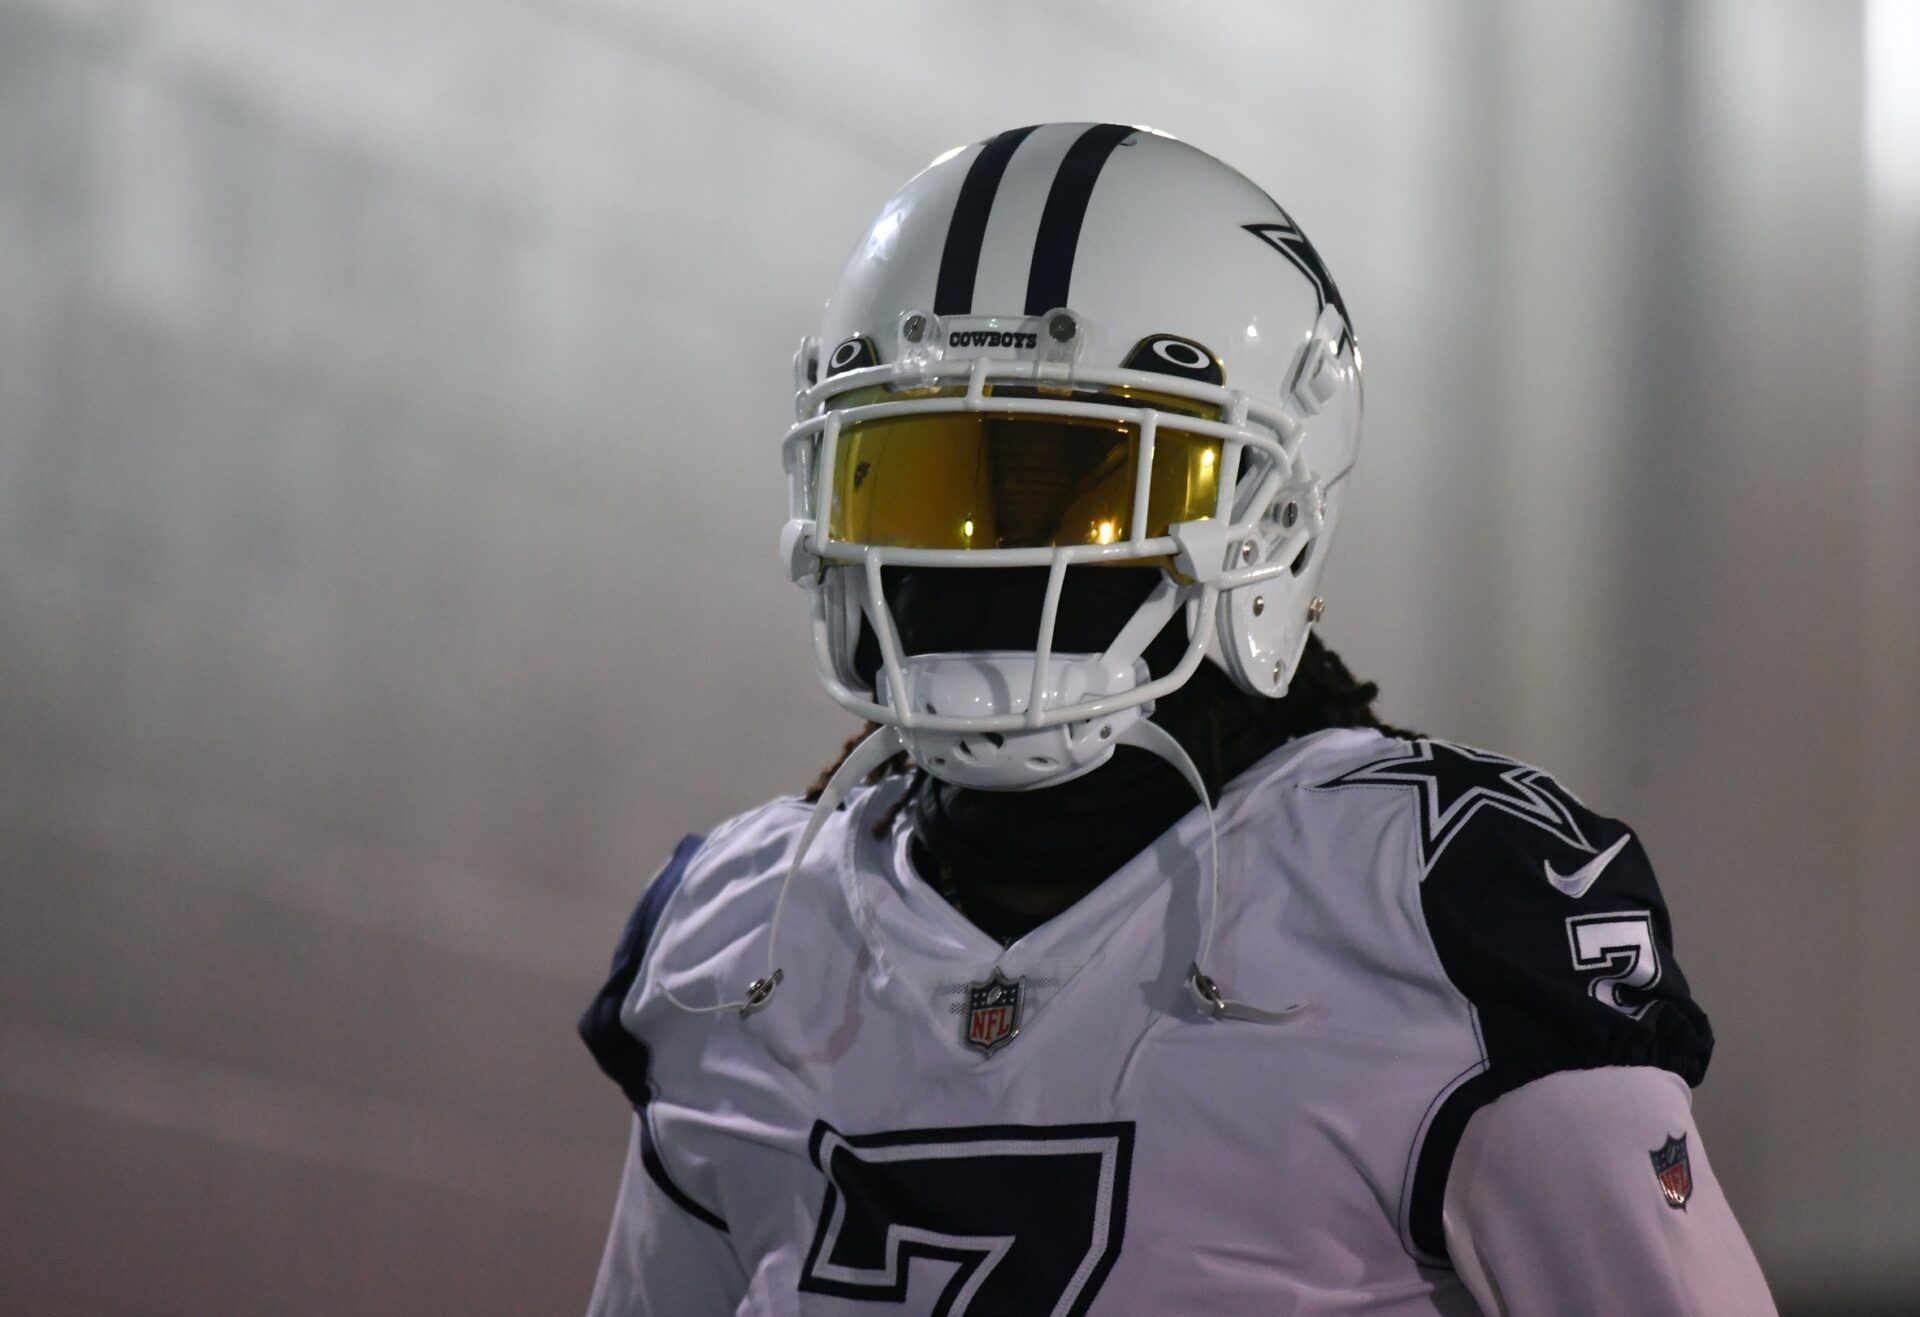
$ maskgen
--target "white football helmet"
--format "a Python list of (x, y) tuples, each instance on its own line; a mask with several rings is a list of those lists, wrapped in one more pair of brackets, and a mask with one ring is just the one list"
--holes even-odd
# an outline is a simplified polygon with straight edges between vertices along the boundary
[[(791, 577), (810, 594), (815, 663), (830, 694), (851, 712), (883, 725), (928, 773), (967, 788), (1022, 789), (1050, 785), (1097, 768), (1121, 741), (1140, 744), (1153, 700), (1181, 686), (1205, 657), (1253, 694), (1284, 695), (1321, 604), (1317, 587), (1362, 422), (1360, 359), (1343, 303), (1319, 256), (1285, 211), (1245, 177), (1203, 152), (1149, 129), (1071, 122), (1018, 129), (939, 157), (888, 202), (848, 260), (817, 337), (805, 338), (795, 359), (797, 421), (783, 444), (791, 501), (782, 547)], [(882, 583), (887, 567), (1047, 567), (1049, 581), (1030, 650), (906, 655)], [(1070, 564), (1158, 564), (1163, 578), (1102, 653), (1054, 652), (1061, 585)], [(1183, 609), (1189, 640), (1177, 667), (1155, 679), (1141, 657), (1149, 642)], [(854, 662), (864, 626), (878, 643), (879, 673), (864, 680)]]

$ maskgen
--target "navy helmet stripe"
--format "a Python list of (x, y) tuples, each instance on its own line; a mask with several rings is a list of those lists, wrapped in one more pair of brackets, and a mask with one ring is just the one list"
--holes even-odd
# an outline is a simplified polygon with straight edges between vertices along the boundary
[(637, 978), (642, 960), (669, 900), (677, 889), (705, 838), (690, 835), (680, 842), (671, 858), (650, 883), (633, 914), (615, 952), (608, 979), (581, 1018), (577, 1029), (601, 1069), (620, 1086), (632, 1104), (638, 1121), (641, 1156), (645, 1170), (667, 1197), (695, 1218), (719, 1230), (728, 1231), (725, 1220), (690, 1197), (672, 1181), (659, 1152), (650, 1121), (649, 1048), (626, 1029), (619, 1016)]
[(947, 232), (937, 279), (933, 310), (936, 315), (968, 314), (971, 310), (980, 257), (993, 201), (1012, 155), (1036, 126), (1005, 131), (984, 143), (963, 180)]
[(1112, 150), (1137, 130), (1125, 125), (1103, 124), (1088, 128), (1068, 149), (1056, 174), (1041, 217), (1032, 258), (1025, 307), (1026, 315), (1037, 315), (1067, 304), (1077, 243), (1095, 183)]

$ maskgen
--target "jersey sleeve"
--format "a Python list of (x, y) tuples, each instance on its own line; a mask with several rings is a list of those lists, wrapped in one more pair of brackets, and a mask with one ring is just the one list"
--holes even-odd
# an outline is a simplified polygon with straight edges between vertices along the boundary
[(1446, 1193), (1445, 1233), (1459, 1275), (1488, 1317), (1549, 1312), (1559, 1317), (1602, 1317), (1625, 1312), (1647, 1317), (1770, 1317), (1776, 1310), (1764, 1276), (1722, 1190), (1693, 1121), (1685, 1084), (1668, 1071), (1644, 1067), (1609, 1067), (1550, 1075), (1493, 1101), (1472, 1118), (1460, 1143)]
[(1496, 807), (1476, 810), (1427, 866), (1421, 888), (1421, 909), (1444, 972), (1473, 1005), (1485, 1065), (1440, 1100), (1421, 1142), (1410, 1199), (1409, 1231), (1417, 1248), (1437, 1257), (1447, 1257), (1440, 1212), (1454, 1152), (1472, 1114), (1496, 1099), (1547, 1075), (1600, 1067), (1658, 1067), (1696, 1086), (1704, 1076), (1714, 1043), (1707, 1017), (1692, 997), (1677, 960), (1668, 912), (1646, 852), (1627, 825), (1592, 812), (1542, 772), (1518, 768), (1506, 777), (1514, 803), (1489, 795)]
[(620, 1087), (634, 1112), (629, 1158), (590, 1312), (596, 1317), (733, 1310), (716, 1305), (718, 1295), (738, 1296), (746, 1281), (728, 1241), (729, 1226), (721, 1215), (685, 1192), (670, 1173), (655, 1133), (651, 1110), (655, 1094), (650, 1072), (651, 1054), (645, 1042), (628, 1029), (622, 1012), (640, 977), (647, 952), (670, 901), (702, 846), (702, 837), (687, 836), (646, 888), (615, 950), (608, 978), (580, 1019), (579, 1033), (601, 1070)]

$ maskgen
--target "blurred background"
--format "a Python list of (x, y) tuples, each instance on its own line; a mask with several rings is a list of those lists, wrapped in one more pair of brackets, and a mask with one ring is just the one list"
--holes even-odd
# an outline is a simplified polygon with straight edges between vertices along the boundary
[(1698, 1108), (1714, 1162), (1789, 1313), (1920, 1313), (1920, 1013), (1912, 996), (1920, 889), (1920, 2), (1731, 0), (1714, 3), (658, 4), (627, 0), (0, 0), (0, 1312), (30, 1314), (572, 1313), (585, 1304), (623, 1156), (628, 1112), (571, 1032), (635, 898), (676, 838), (809, 780), (851, 729), (812, 677), (798, 596), (776, 564), (790, 359), (860, 230), (894, 187), (943, 149), (1038, 119), (1151, 123), (1230, 160), (1276, 194), (1319, 244), (1354, 311), (1369, 366), (1369, 434), (1329, 580), (1326, 636), (1384, 689), (1390, 718), (1549, 764), (1594, 806), (1636, 822), (1665, 878), (1685, 967), (1722, 1040)]

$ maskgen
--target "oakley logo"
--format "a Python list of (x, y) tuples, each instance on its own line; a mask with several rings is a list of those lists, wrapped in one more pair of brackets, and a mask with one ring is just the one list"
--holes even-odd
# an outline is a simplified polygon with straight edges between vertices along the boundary
[(1036, 350), (1038, 345), (1038, 334), (1033, 332), (990, 330), (953, 330), (948, 333), (948, 347), (1003, 347), (1021, 350)]

